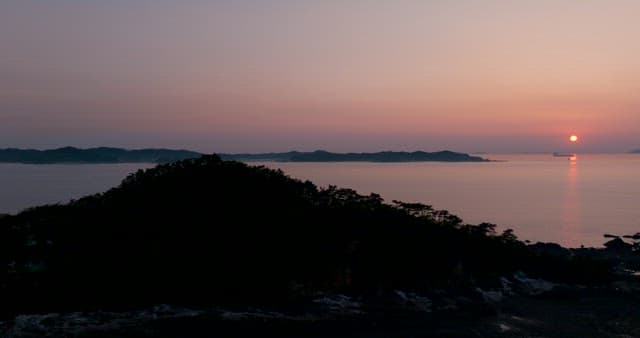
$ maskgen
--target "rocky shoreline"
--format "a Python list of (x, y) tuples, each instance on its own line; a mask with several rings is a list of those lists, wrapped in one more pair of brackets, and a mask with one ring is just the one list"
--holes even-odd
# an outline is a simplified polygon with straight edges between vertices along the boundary
[(634, 275), (622, 275), (607, 286), (593, 287), (552, 283), (541, 279), (529, 278), (522, 273), (517, 273), (512, 276), (501, 278), (501, 286), (493, 289), (446, 290), (438, 289), (422, 294), (399, 290), (383, 295), (374, 295), (364, 298), (340, 294), (320, 293), (313, 298), (284, 309), (249, 307), (183, 307), (164, 304), (140, 309), (121, 311), (97, 311), (20, 315), (11, 320), (0, 322), (0, 336), (16, 338), (47, 337), (286, 337), (302, 336), (317, 337), (383, 337), (390, 336), (451, 337), (631, 337), (640, 336), (640, 283)]

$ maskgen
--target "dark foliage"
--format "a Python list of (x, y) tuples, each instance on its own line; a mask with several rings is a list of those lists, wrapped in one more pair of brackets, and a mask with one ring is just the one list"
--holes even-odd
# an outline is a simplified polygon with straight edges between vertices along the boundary
[(224, 161), (214, 155), (162, 165), (129, 175), (117, 188), (63, 205), (55, 205), (32, 208), (17, 215), (0, 218), (0, 309), (6, 314), (39, 311), (54, 311), (143, 305), (152, 303), (197, 304), (224, 303), (243, 304), (256, 303), (285, 304), (300, 293), (292, 290), (336, 289), (341, 292), (364, 295), (402, 289), (459, 288), (497, 282), (498, 278), (520, 270), (532, 275), (554, 280), (597, 283), (606, 278), (606, 266), (585, 258), (560, 258), (531, 251), (508, 230), (496, 235), (494, 224), (467, 225), (458, 217), (422, 204), (397, 202), (386, 204), (379, 195), (362, 196), (352, 190), (333, 187), (318, 189), (314, 184), (288, 178), (281, 171)]

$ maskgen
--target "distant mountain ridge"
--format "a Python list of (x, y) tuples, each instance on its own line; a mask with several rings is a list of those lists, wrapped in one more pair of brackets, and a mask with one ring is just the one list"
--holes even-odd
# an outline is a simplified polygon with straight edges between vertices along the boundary
[(220, 154), (220, 157), (225, 160), (254, 161), (269, 160), (287, 162), (346, 162), (350, 161), (367, 162), (414, 162), (431, 161), (454, 162), (487, 162), (488, 160), (477, 156), (445, 150), (446, 151), (430, 152), (419, 151), (411, 152), (404, 152), (386, 151), (370, 153), (334, 153), (322, 150), (318, 150), (313, 152), (296, 152), (256, 154)]
[(252, 153), (225, 154), (223, 153), (217, 155), (224, 160), (249, 161), (290, 161), (291, 158), (300, 154), (302, 152), (294, 151), (285, 152), (277, 153), (273, 152), (269, 153)]
[(159, 149), (142, 149), (130, 150), (118, 148), (103, 147), (83, 149), (74, 147), (64, 147), (60, 148), (47, 150), (23, 149), (12, 148), (0, 149), (0, 163), (48, 164), (61, 163), (164, 163), (202, 156), (196, 152), (185, 150)]
[[(69, 146), (61, 148), (45, 150), (10, 148), (0, 149), (0, 163), (48, 164), (65, 163), (166, 163), (187, 159), (199, 157), (203, 154), (194, 151), (157, 148), (139, 149), (130, 150), (121, 148), (101, 147), (83, 149)], [(311, 152), (303, 152), (293, 151), (277, 153), (233, 154), (218, 154), (223, 160), (250, 161), (307, 162), (347, 162), (351, 161), (364, 162), (414, 162), (431, 161), (454, 162), (485, 162), (489, 160), (476, 156), (450, 151), (426, 152), (422, 151), (406, 152), (387, 151), (368, 153), (335, 153), (322, 150)]]

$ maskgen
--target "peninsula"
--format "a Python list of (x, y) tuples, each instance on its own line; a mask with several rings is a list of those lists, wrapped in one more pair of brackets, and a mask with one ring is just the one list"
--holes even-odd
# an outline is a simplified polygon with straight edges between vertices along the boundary
[(296, 152), (256, 154), (221, 154), (220, 157), (225, 160), (248, 161), (270, 161), (293, 162), (398, 162), (421, 162), (430, 161), (453, 162), (486, 162), (490, 160), (472, 155), (450, 151), (426, 152), (422, 151), (408, 152), (404, 152), (386, 151), (370, 153), (335, 153), (322, 150), (318, 150), (313, 152)]

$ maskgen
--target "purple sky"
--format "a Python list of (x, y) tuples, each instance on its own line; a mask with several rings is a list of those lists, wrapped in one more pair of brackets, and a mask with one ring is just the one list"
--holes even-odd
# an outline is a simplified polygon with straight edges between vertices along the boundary
[[(640, 147), (640, 19), (640, 1), (499, 1), (330, 1), (309, 1), (85, 0), (3, 0), (0, 4), (0, 147), (114, 146), (187, 148), (208, 152), (251, 152), (324, 149), (336, 151), (413, 150), (442, 150), (504, 152), (574, 150), (583, 151), (625, 151)], [(572, 132), (580, 136), (579, 144), (569, 145), (567, 139)]]

